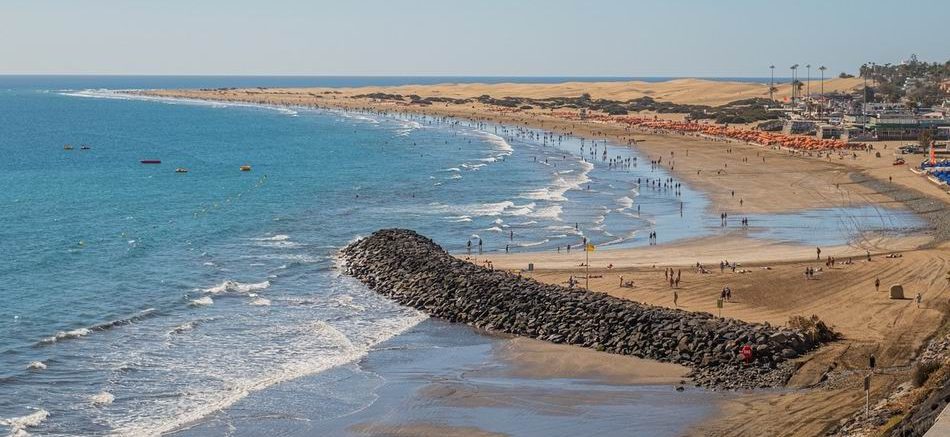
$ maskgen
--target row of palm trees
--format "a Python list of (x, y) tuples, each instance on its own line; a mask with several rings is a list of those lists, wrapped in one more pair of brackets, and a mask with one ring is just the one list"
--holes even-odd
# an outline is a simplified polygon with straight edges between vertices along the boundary
[[(792, 93), (791, 98), (793, 103), (799, 98), (801, 98), (801, 89), (803, 85), (801, 81), (798, 80), (797, 71), (799, 67), (799, 64), (795, 64), (790, 67), (792, 74)], [(769, 67), (771, 71), (770, 80), (770, 100), (774, 100), (773, 95), (774, 91), (776, 90), (774, 86), (774, 65), (770, 65)], [(823, 86), (824, 82), (824, 72), (828, 69), (823, 65), (818, 67), (820, 74), (820, 95), (824, 94)], [(811, 64), (807, 64), (805, 65), (807, 72), (807, 81), (804, 85), (806, 88), (806, 96), (810, 95), (810, 74)]]

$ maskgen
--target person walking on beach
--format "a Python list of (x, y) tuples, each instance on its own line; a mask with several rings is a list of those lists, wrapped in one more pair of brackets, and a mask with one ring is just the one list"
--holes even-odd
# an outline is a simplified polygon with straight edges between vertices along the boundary
[(876, 293), (878, 290), (879, 292), (880, 282), (879, 278), (876, 278), (874, 284)]
[(478, 241), (478, 253), (481, 254), (482, 254), (483, 242), (481, 238), (479, 238)]
[(820, 260), (821, 251), (820, 247), (816, 247), (817, 257), (818, 260)]
[(506, 244), (505, 249), (505, 253), (509, 253), (509, 246), (510, 245)]
[(674, 307), (678, 307), (678, 294), (676, 290), (674, 290), (673, 295), (673, 297)]
[(918, 292), (915, 297), (915, 300), (917, 308), (921, 308), (920, 307), (922, 301), (922, 297), (921, 293)]
[(468, 240), (467, 243), (467, 252), (470, 256), (471, 252), (471, 248), (472, 244), (471, 240)]

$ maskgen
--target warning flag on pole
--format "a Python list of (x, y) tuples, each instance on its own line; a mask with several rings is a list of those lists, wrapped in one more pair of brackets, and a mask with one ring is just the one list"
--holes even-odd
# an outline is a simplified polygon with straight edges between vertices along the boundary
[(588, 243), (585, 248), (585, 251), (588, 252), (592, 252), (595, 250), (595, 246), (591, 243)]

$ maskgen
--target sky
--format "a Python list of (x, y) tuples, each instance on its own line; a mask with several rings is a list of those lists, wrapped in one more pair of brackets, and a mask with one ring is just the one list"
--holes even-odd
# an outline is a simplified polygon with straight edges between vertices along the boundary
[(776, 65), (776, 76), (788, 76), (791, 64), (827, 65), (829, 75), (845, 71), (854, 73), (863, 62), (896, 63), (916, 53), (921, 60), (942, 61), (950, 60), (950, 0), (785, 1), (701, 0), (628, 1), (510, 0), (357, 0), (353, 1), (293, 0), (0, 0), (0, 74), (313, 75), (369, 75), (711, 77), (767, 77), (770, 63)]

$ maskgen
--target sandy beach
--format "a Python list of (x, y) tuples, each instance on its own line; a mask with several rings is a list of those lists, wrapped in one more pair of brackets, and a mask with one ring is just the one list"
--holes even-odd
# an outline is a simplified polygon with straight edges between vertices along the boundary
[[(784, 150), (707, 138), (656, 134), (606, 122), (570, 120), (537, 110), (505, 111), (478, 103), (414, 107), (352, 96), (376, 92), (467, 98), (481, 95), (538, 97), (575, 96), (585, 91), (596, 97), (627, 99), (646, 95), (679, 103), (714, 104), (767, 95), (767, 85), (714, 82), (690, 79), (658, 83), (442, 85), (354, 89), (271, 89), (202, 91), (168, 90), (147, 92), (154, 96), (418, 113), (534, 127), (622, 144), (636, 143), (636, 149), (662, 162), (674, 175), (710, 198), (709, 214), (785, 213), (809, 209), (861, 205), (909, 208), (927, 219), (928, 227), (912, 235), (866, 235), (847, 244), (823, 247), (819, 261), (814, 246), (751, 238), (739, 232), (648, 247), (594, 251), (591, 257), (590, 291), (661, 306), (674, 307), (673, 292), (663, 274), (668, 267), (683, 272), (676, 305), (684, 310), (716, 313), (719, 290), (727, 286), (733, 290), (733, 299), (722, 307), (722, 316), (783, 326), (793, 316), (817, 316), (841, 333), (844, 338), (805, 357), (789, 383), (790, 391), (744, 394), (726, 402), (721, 413), (692, 430), (696, 435), (819, 435), (847, 421), (863, 407), (862, 372), (871, 353), (877, 358), (878, 370), (871, 392), (871, 401), (905, 409), (915, 390), (906, 388), (901, 396), (891, 396), (910, 379), (913, 362), (944, 323), (950, 297), (950, 244), (947, 240), (950, 195), (906, 168), (891, 166), (893, 145), (876, 144), (882, 158), (863, 152), (832, 157), (806, 156)], [(583, 351), (537, 350), (546, 346), (518, 339), (499, 351), (499, 357), (517, 358), (522, 364), (518, 376), (552, 377), (567, 372), (573, 374), (595, 373), (613, 382), (664, 381), (679, 377), (676, 369), (640, 365), (637, 375), (613, 373), (625, 356), (598, 361)], [(490, 258), (495, 268), (517, 270), (541, 281), (565, 284), (570, 276), (583, 277), (586, 271), (583, 252), (534, 252), (481, 256), (478, 263)], [(371, 435), (401, 435), (433, 433), (439, 429), (405, 428), (393, 431), (370, 427), (360, 429)], [(846, 90), (860, 85), (857, 79), (827, 80), (824, 88)], [(892, 284), (903, 284), (908, 299), (889, 299), (886, 289)], [(815, 279), (807, 280), (802, 273), (809, 267), (820, 270)], [(737, 270), (719, 268), (722, 260), (739, 263)], [(696, 263), (702, 263), (710, 273), (697, 273)], [(838, 260), (834, 267), (825, 264), (828, 255)], [(779, 98), (788, 93), (788, 85), (779, 87)], [(911, 299), (919, 293), (923, 297), (920, 307)], [(620, 287), (624, 281), (632, 281), (632, 287)], [(533, 262), (534, 272), (524, 271)]]

